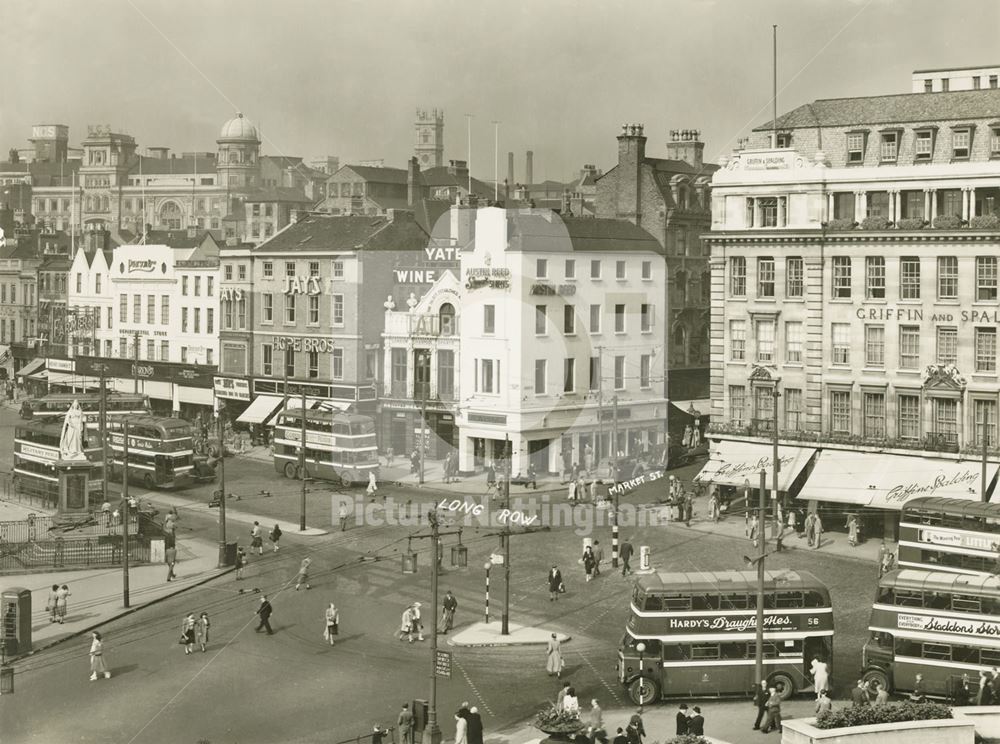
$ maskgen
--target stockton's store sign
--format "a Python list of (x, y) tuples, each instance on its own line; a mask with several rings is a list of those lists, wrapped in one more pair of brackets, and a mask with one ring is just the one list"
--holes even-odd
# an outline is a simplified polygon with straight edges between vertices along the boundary
[(274, 349), (279, 350), (290, 349), (297, 352), (302, 351), (308, 352), (331, 353), (338, 348), (332, 339), (328, 339), (312, 337), (274, 337)]
[(863, 306), (856, 309), (856, 317), (861, 320), (916, 322), (926, 320), (933, 322), (987, 324), (1000, 324), (1000, 310), (990, 309), (969, 309), (951, 310), (947, 312), (926, 312), (925, 308), (915, 307), (901, 307), (883, 306), (873, 307)]
[(986, 637), (995, 638), (1000, 636), (1000, 623), (985, 621), (960, 619), (899, 613), (897, 617), (897, 627), (902, 630), (922, 631)]
[(962, 487), (973, 488), (975, 484), (979, 482), (980, 474), (971, 470), (967, 469), (948, 475), (942, 474), (936, 475), (931, 481), (917, 481), (899, 484), (889, 488), (886, 494), (886, 501), (904, 502), (919, 496), (934, 496), (939, 489), (946, 489), (956, 487)]

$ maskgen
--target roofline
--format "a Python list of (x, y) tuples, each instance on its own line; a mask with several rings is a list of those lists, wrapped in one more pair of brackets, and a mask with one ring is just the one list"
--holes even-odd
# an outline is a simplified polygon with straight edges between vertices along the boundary
[(955, 72), (979, 69), (1000, 69), (1000, 64), (994, 64), (992, 65), (982, 65), (958, 67), (942, 68), (922, 69), (914, 70), (912, 74), (932, 73), (941, 72)]

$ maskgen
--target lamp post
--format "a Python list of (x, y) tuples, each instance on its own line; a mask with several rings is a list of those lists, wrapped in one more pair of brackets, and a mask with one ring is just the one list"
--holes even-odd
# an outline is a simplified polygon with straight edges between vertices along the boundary
[(776, 538), (780, 535), (781, 529), (779, 507), (779, 484), (778, 477), (780, 469), (778, 427), (778, 401), (780, 394), (777, 387), (780, 382), (780, 378), (775, 378), (772, 393), (773, 433), (773, 502), (774, 534)]
[(220, 568), (226, 566), (226, 503), (225, 480), (225, 452), (223, 411), (225, 407), (224, 403), (220, 401), (218, 413), (218, 432), (220, 444), (220, 481), (219, 504), (219, 547), (218, 564)]
[(306, 501), (307, 483), (306, 460), (306, 450), (307, 432), (306, 427), (307, 411), (305, 386), (303, 383), (301, 391), (301, 416), (300, 439), (300, 457), (299, 476), (301, 480), (300, 503), (300, 531), (306, 531)]
[[(504, 602), (501, 619), (501, 635), (509, 635), (510, 587), (510, 539), (511, 535), (509, 509), (510, 511), (510, 479), (508, 471), (503, 478), (505, 501), (504, 508), (509, 512), (505, 521), (502, 538), (504, 553)], [(510, 454), (510, 447), (509, 436), (505, 434), (505, 457), (509, 462)]]
[(486, 578), (485, 581), (485, 623), (489, 625), (490, 619), (489, 601), (490, 591), (490, 570), (492, 565), (492, 561), (487, 561), (484, 566)]
[(130, 608), (129, 565), (129, 522), (130, 516), (129, 493), (129, 422), (127, 416), (124, 420), (123, 435), (123, 465), (122, 488), (122, 498), (123, 528), (122, 532), (123, 544), (122, 560), (123, 574), (123, 607)]
[(750, 504), (750, 484), (749, 479), (745, 478), (744, 481), (744, 503), (745, 525), (747, 533), (749, 535), (749, 525), (751, 505)]
[(760, 472), (760, 485), (758, 519), (758, 530), (759, 550), (757, 559), (757, 590), (755, 639), (756, 643), (755, 654), (755, 678), (758, 688), (764, 679), (763, 666), (763, 635), (764, 613), (764, 592), (766, 545), (764, 529), (764, 522), (766, 515), (766, 471), (762, 468)]
[(641, 677), (644, 670), (644, 653), (646, 649), (646, 646), (644, 642), (639, 642), (636, 647), (639, 654), (639, 671)]

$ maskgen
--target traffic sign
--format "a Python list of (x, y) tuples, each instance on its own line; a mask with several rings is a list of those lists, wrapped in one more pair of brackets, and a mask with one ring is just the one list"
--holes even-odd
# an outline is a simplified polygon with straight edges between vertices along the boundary
[(452, 656), (452, 652), (436, 649), (435, 666), (435, 674), (440, 677), (451, 678)]

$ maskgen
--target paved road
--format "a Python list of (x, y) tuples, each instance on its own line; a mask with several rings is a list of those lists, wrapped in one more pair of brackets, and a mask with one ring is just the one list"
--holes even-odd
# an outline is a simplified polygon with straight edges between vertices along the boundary
[[(316, 539), (286, 534), (281, 552), (253, 560), (243, 583), (228, 577), (131, 615), (104, 628), (113, 679), (88, 682), (87, 643), (74, 641), (19, 666), (16, 695), (2, 698), (3, 742), (330, 742), (348, 738), (393, 721), (400, 702), (427, 696), (430, 659), (426, 643), (409, 645), (393, 638), (403, 607), (411, 601), (430, 602), (427, 541), (412, 543), (421, 553), (418, 575), (402, 575), (399, 555), (407, 550), (406, 526), (359, 526)], [(584, 701), (596, 696), (609, 708), (627, 701), (614, 676), (615, 647), (624, 629), (631, 582), (610, 573), (588, 585), (576, 563), (582, 534), (566, 527), (512, 537), (511, 618), (518, 622), (536, 622), (569, 633), (574, 639), (566, 645), (567, 672)], [(465, 699), (479, 706), (490, 732), (529, 718), (557, 690), (544, 671), (544, 653), (536, 647), (512, 648), (454, 649), (454, 675), (439, 684), (439, 709), (450, 733), (451, 712)], [(839, 689), (851, 686), (859, 663), (874, 580), (872, 565), (830, 555), (798, 551), (773, 557), (771, 565), (811, 570), (829, 585), (837, 611), (834, 678)], [(658, 568), (683, 570), (741, 567), (746, 541), (670, 526), (632, 529), (632, 543), (653, 545)], [(266, 463), (228, 461), (226, 488), (249, 496), (231, 507), (297, 522), (297, 483), (280, 478)], [(460, 602), (458, 624), (481, 619), (485, 561), (498, 543), (492, 527), (467, 528), (462, 540), (469, 548), (469, 568), (445, 570), (441, 587), (454, 589)], [(177, 641), (181, 616), (204, 610), (213, 617), (213, 634), (208, 653), (185, 656)], [(259, 597), (238, 592), (258, 588), (273, 596), (275, 636), (254, 633), (253, 613)], [(323, 607), (333, 598), (342, 611), (342, 635), (335, 648), (323, 645)], [(553, 561), (561, 564), (569, 591), (557, 604), (549, 603), (544, 574)], [(312, 556), (313, 590), (294, 592), (289, 585), (303, 556)], [(183, 513), (180, 528), (209, 538), (217, 531), (213, 519)], [(433, 495), (413, 489), (395, 489), (391, 495), (429, 504)], [(330, 516), (325, 496), (317, 496), (309, 514)], [(501, 584), (494, 575), (493, 609), (498, 611)], [(733, 730), (743, 732), (743, 722), (723, 713), (714, 720), (733, 718)], [(209, 487), (190, 491), (191, 499), (206, 499)], [(607, 528), (598, 529), (602, 544), (611, 544)], [(262, 488), (275, 494), (269, 498), (254, 496)], [(380, 557), (377, 561), (359, 561), (363, 555)], [(689, 477), (694, 466), (676, 474)]]

